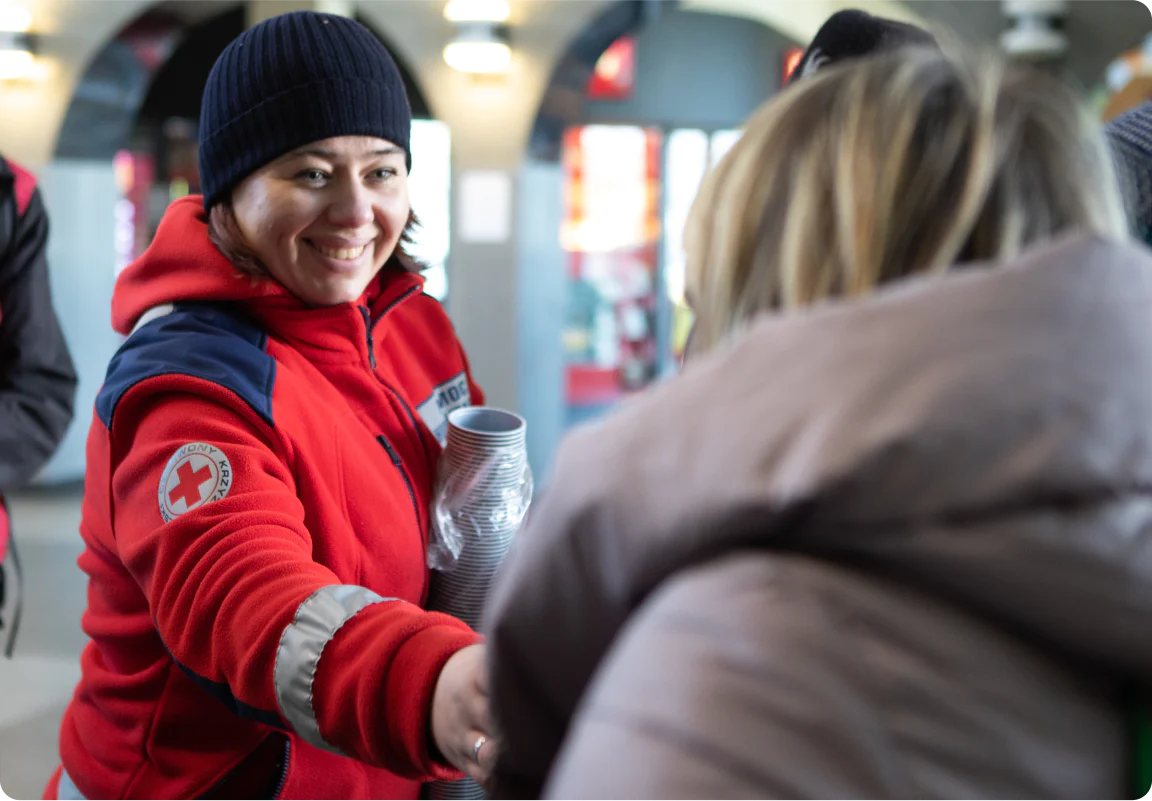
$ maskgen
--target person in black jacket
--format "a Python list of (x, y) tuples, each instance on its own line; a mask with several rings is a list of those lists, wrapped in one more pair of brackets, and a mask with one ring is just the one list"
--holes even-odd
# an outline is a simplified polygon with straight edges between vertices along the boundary
[[(28, 481), (57, 448), (72, 418), (77, 378), (51, 299), (46, 254), (49, 221), (33, 175), (0, 157), (0, 564), (5, 560), (9, 543), (8, 521), (2, 494)], [(9, 656), (16, 623), (4, 621), (4, 570), (0, 568), (0, 625), (14, 629), (9, 636)]]

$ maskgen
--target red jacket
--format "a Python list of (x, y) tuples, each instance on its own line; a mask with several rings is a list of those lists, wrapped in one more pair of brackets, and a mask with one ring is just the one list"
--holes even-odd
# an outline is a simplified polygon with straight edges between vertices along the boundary
[[(309, 310), (271, 279), (256, 280), (238, 273), (209, 242), (200, 197), (188, 197), (170, 207), (148, 252), (119, 278), (113, 300), (113, 325), (122, 334), (136, 328), (110, 364), (89, 435), (80, 565), (90, 577), (82, 679), (64, 718), (60, 748), (66, 774), (86, 798), (189, 797), (250, 787), (280, 788), (280, 797), (341, 798), (416, 798), (422, 780), (458, 776), (429, 754), (429, 704), (440, 668), (455, 651), (479, 639), (463, 622), (421, 609), (429, 585), (425, 557), (430, 496), (445, 416), (450, 409), (481, 399), (452, 326), (437, 301), (421, 293), (422, 278), (387, 267), (359, 303)], [(267, 746), (274, 735), (289, 753), (283, 782), (277, 774), (280, 748)]]

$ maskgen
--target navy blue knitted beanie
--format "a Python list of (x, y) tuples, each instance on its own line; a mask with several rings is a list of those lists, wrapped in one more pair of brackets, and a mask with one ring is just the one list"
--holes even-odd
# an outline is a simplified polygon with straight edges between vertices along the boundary
[(267, 163), (303, 145), (330, 137), (356, 135), (383, 138), (401, 147), (410, 154), (411, 111), (400, 72), (387, 50), (369, 30), (350, 18), (308, 11), (286, 13), (259, 23), (232, 41), (213, 65), (202, 97), (199, 141), (200, 176), (205, 209), (226, 198), (237, 183)]

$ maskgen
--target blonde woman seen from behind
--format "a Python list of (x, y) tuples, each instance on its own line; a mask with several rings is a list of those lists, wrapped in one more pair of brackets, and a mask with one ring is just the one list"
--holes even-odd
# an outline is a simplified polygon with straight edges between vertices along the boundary
[(852, 64), (811, 77), (801, 88), (764, 105), (749, 121), (745, 135), (703, 184), (688, 223), (686, 239), (689, 289), (699, 319), (694, 342), (699, 352), (740, 331), (751, 318), (764, 311), (796, 309), (829, 299), (860, 297), (889, 282), (918, 274), (942, 273), (962, 263), (1008, 261), (1027, 247), (1069, 228), (1120, 238), (1126, 229), (1107, 151), (1092, 121), (1069, 90), (1054, 79), (1029, 70), (1007, 69), (998, 61), (950, 59), (933, 50), (909, 50), (861, 68)]
[(660, 798), (791, 797), (1119, 797), (1129, 792), (1128, 698), (1152, 668), (1152, 509), (1145, 490), (1152, 478), (1152, 255), (1123, 239), (1125, 225), (1106, 151), (1071, 91), (1028, 69), (908, 49), (819, 71), (766, 104), (703, 187), (687, 227), (689, 287), (699, 323), (686, 372), (562, 445), (553, 481), (497, 591), (489, 623), (493, 710), (503, 738), (496, 774), (500, 796)]

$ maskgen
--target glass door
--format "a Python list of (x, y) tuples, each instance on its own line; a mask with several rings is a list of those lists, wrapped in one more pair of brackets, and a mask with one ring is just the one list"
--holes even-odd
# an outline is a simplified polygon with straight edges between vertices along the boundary
[(564, 330), (566, 427), (597, 417), (630, 394), (642, 390), (661, 377), (676, 373), (693, 319), (685, 300), (683, 227), (705, 174), (739, 140), (739, 130), (676, 129), (667, 133), (659, 128), (621, 125), (585, 125), (567, 130), (562, 141), (561, 156), (565, 179), (564, 216), (559, 240), (567, 255), (568, 285)]
[(566, 423), (571, 425), (596, 416), (632, 392), (645, 388), (657, 374), (659, 354), (656, 329), (659, 233), (660, 156), (663, 137), (660, 130), (633, 126), (591, 125), (568, 129), (562, 143), (562, 161), (565, 174), (565, 211), (560, 238), (567, 255), (569, 287), (564, 334)]

